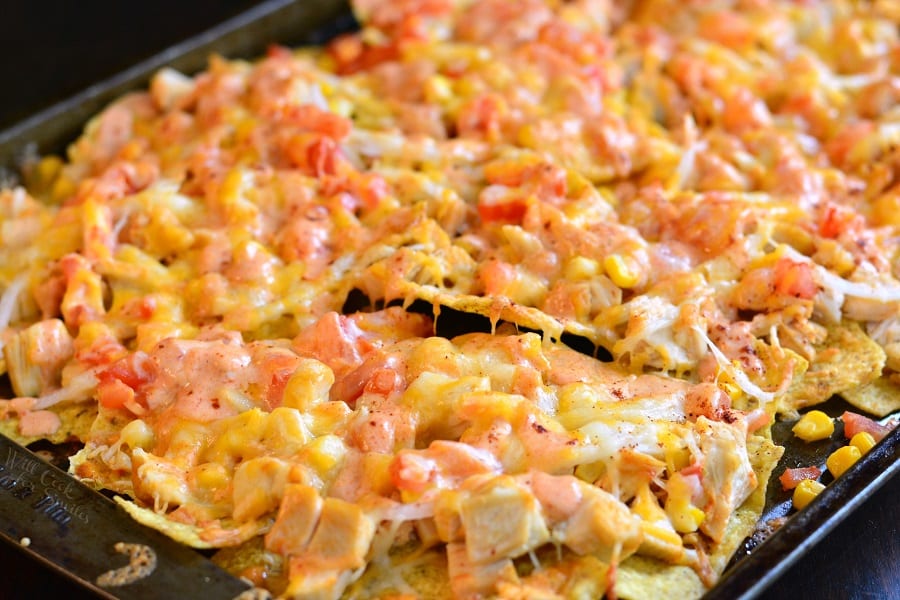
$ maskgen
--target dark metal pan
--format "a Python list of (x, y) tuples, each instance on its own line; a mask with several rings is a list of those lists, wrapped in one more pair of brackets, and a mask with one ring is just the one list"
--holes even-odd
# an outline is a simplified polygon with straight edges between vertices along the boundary
[[(248, 584), (230, 575), (196, 552), (151, 529), (141, 526), (108, 498), (76, 481), (65, 472), (0, 434), (0, 538), (17, 545), (37, 561), (63, 574), (100, 597), (136, 600), (158, 598), (161, 590), (178, 589), (182, 598), (232, 599), (248, 588)], [(155, 569), (124, 585), (114, 579), (108, 585), (103, 575), (129, 565), (129, 556), (117, 549), (119, 544), (138, 544), (155, 557)]]
[(261, 55), (269, 44), (278, 43), (291, 45), (323, 43), (343, 31), (355, 28), (356, 24), (346, 0), (332, 0), (312, 2), (298, 2), (294, 0), (266, 0), (258, 5), (196, 36), (175, 45), (30, 117), (0, 133), (0, 164), (8, 168), (16, 164), (27, 145), (39, 153), (58, 152), (77, 137), (87, 120), (124, 93), (146, 87), (153, 73), (163, 66), (169, 66), (186, 73), (194, 73), (204, 68), (211, 54), (216, 53), (231, 57), (250, 57)]
[[(4, 438), (0, 440), (0, 538), (21, 549), (46, 568), (58, 571), (101, 597), (143, 598), (167, 595), (159, 590), (177, 590), (180, 597), (233, 597), (246, 585), (220, 571), (202, 556), (134, 523), (109, 501)], [(229, 57), (250, 57), (261, 54), (270, 43), (297, 44), (319, 43), (356, 26), (345, 1), (296, 2), (292, 0), (267, 0), (236, 17), (164, 51), (29, 118), (0, 133), (0, 166), (14, 171), (25, 148), (38, 153), (59, 152), (78, 135), (88, 119), (121, 94), (145, 86), (153, 72), (166, 64), (189, 74), (204, 68), (210, 54), (216, 52)], [(770, 485), (764, 523), (781, 520), (785, 523), (762, 542), (762, 534), (748, 540), (735, 557), (719, 584), (705, 596), (709, 599), (752, 598), (772, 594), (773, 587), (791, 566), (874, 494), (900, 470), (900, 431), (893, 432), (802, 512), (784, 519), (790, 512), (790, 499), (776, 480)], [(127, 561), (110, 546), (115, 541), (151, 540), (159, 559), (157, 578), (118, 588), (106, 588), (96, 585), (96, 575)], [(790, 423), (779, 423), (773, 428), (776, 441), (786, 447), (786, 453), (774, 475), (780, 474), (785, 466), (823, 463), (828, 452), (842, 440), (840, 427), (831, 441), (810, 445), (798, 443), (790, 433)], [(836, 417), (847, 407), (837, 399), (825, 404), (826, 411)], [(72, 511), (90, 511), (90, 527), (81, 528)], [(77, 502), (59, 502), (57, 485), (77, 496)], [(18, 497), (24, 488), (33, 490), (25, 497)]]

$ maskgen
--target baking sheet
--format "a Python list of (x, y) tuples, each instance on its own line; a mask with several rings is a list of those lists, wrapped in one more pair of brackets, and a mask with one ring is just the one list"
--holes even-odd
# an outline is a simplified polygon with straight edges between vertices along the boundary
[[(155, 70), (166, 64), (189, 74), (204, 68), (210, 53), (217, 52), (230, 57), (251, 57), (261, 54), (269, 43), (298, 44), (320, 42), (355, 26), (346, 2), (295, 2), (291, 0), (269, 0), (207, 32), (183, 42), (0, 133), (0, 164), (13, 169), (25, 151), (40, 154), (60, 151), (79, 134), (84, 123), (108, 103), (127, 91), (144, 87)], [(785, 520), (790, 511), (790, 498), (775, 479), (769, 488), (768, 501), (761, 528), (738, 552), (720, 583), (707, 594), (707, 598), (755, 598), (796, 560), (900, 469), (900, 431), (895, 431), (869, 453), (804, 511)], [(773, 474), (775, 478), (787, 467), (823, 463), (827, 454), (843, 441), (840, 425), (831, 440), (810, 444), (799, 443), (790, 433), (790, 423), (777, 423), (773, 429), (776, 442), (786, 446), (786, 454)], [(837, 398), (823, 406), (834, 417), (849, 407)]]
[[(0, 435), (0, 538), (17, 545), (35, 560), (62, 573), (99, 597), (123, 600), (148, 600), (160, 597), (160, 590), (178, 589), (181, 597), (229, 600), (249, 588), (248, 584), (232, 576), (198, 553), (155, 531), (142, 526), (108, 498), (76, 481), (52, 463)], [(124, 585), (107, 585), (103, 576), (129, 565), (129, 557), (118, 548), (119, 544), (138, 545), (154, 557), (155, 567)]]

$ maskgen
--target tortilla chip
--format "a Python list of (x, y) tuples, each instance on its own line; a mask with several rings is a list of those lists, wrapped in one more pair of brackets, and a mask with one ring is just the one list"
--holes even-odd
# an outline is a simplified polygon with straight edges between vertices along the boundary
[(60, 444), (70, 441), (85, 439), (97, 415), (97, 406), (92, 403), (78, 403), (49, 408), (59, 416), (61, 423), (60, 427), (53, 434), (46, 436), (24, 436), (19, 433), (19, 418), (12, 415), (4, 419), (0, 419), (0, 433), (24, 446), (40, 440), (46, 440), (54, 444)]
[(828, 327), (828, 336), (824, 342), (816, 347), (816, 355), (805, 374), (795, 380), (781, 400), (779, 408), (783, 411), (795, 410), (824, 402), (833, 395), (868, 384), (880, 377), (887, 358), (882, 348), (865, 333), (859, 324), (852, 322), (844, 322), (839, 325)]
[(878, 417), (884, 417), (900, 409), (900, 385), (892, 381), (887, 377), (882, 377), (870, 383), (851, 389), (840, 392), (842, 397), (853, 406)]
[(199, 549), (207, 549), (220, 547), (226, 545), (236, 545), (241, 544), (259, 535), (269, 529), (271, 523), (271, 519), (261, 519), (238, 524), (223, 522), (217, 526), (210, 526), (202, 527), (176, 521), (165, 515), (140, 506), (130, 500), (117, 496), (113, 499), (133, 518), (140, 523), (157, 530), (182, 544)]
[(375, 598), (394, 599), (407, 597), (425, 600), (448, 600), (452, 597), (445, 553), (443, 547), (425, 550), (417, 549), (413, 544), (392, 549), (389, 562), (371, 563), (362, 577), (350, 585), (344, 597), (355, 598)]
[(716, 573), (720, 574), (746, 537), (750, 536), (755, 529), (765, 507), (767, 490), (770, 478), (784, 451), (783, 447), (776, 445), (766, 437), (754, 435), (748, 438), (748, 451), (751, 464), (758, 478), (758, 487), (732, 515), (727, 527), (724, 539), (709, 556), (711, 566)]
[(413, 282), (402, 281), (395, 284), (394, 288), (406, 301), (407, 306), (415, 300), (421, 300), (431, 304), (439, 311), (439, 307), (446, 307), (464, 313), (470, 313), (489, 318), (492, 324), (504, 321), (532, 330), (544, 332), (552, 338), (558, 340), (564, 332), (586, 338), (597, 345), (601, 338), (594, 329), (573, 320), (561, 321), (536, 308), (517, 303), (503, 297), (490, 297), (456, 293), (440, 289), (434, 286), (420, 285)]
[(241, 577), (264, 579), (267, 589), (274, 595), (280, 595), (286, 589), (288, 582), (288, 574), (284, 559), (279, 555), (264, 549), (264, 536), (257, 536), (239, 545), (218, 550), (211, 558), (212, 562), (235, 576)]
[[(636, 600), (647, 598), (678, 598), (682, 600), (701, 597), (707, 590), (697, 573), (688, 566), (670, 565), (654, 559), (635, 555), (623, 562), (618, 569), (616, 581), (617, 597)], [(753, 532), (765, 506), (766, 492), (771, 475), (782, 455), (783, 449), (766, 437), (754, 435), (748, 439), (748, 449), (751, 463), (759, 481), (758, 487), (732, 515), (729, 521), (723, 541), (714, 548), (709, 556), (710, 567), (718, 576), (722, 572), (734, 553), (747, 537)]]
[(700, 597), (706, 592), (706, 588), (695, 571), (691, 567), (668, 565), (657, 560), (639, 556), (632, 556), (622, 563), (617, 570), (615, 589), (617, 597), (629, 600), (642, 600), (648, 598), (677, 598), (684, 600)]

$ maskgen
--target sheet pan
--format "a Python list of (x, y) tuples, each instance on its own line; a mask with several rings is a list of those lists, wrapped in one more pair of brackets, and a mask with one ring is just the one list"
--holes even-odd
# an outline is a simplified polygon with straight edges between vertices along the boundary
[[(190, 73), (203, 69), (210, 53), (217, 52), (229, 57), (251, 57), (261, 54), (269, 43), (299, 44), (319, 43), (355, 26), (345, 1), (295, 2), (291, 0), (268, 0), (232, 19), (166, 50), (0, 133), (0, 167), (13, 174), (24, 153), (59, 152), (77, 136), (87, 119), (101, 110), (108, 103), (127, 91), (144, 87), (156, 70), (165, 65)], [(850, 513), (900, 470), (900, 430), (896, 430), (841, 478), (827, 487), (825, 492), (803, 512), (789, 518), (790, 500), (776, 480), (770, 485), (766, 510), (758, 532), (737, 553), (719, 584), (705, 595), (707, 599), (753, 598), (759, 596), (800, 557), (831, 531)], [(842, 442), (842, 432), (839, 426), (832, 439), (814, 444), (798, 443), (790, 433), (791, 423), (777, 423), (772, 430), (775, 440), (786, 447), (785, 455), (775, 473), (777, 477), (786, 466), (822, 464), (830, 451)], [(37, 553), (40, 542), (26, 550), (49, 568), (59, 570), (96, 593), (106, 595), (70, 565), (51, 561)], [(847, 406), (837, 398), (823, 406), (831, 416), (838, 416)], [(19, 544), (22, 537), (4, 530), (0, 536), (10, 543)], [(204, 557), (194, 553), (200, 569), (206, 568)], [(118, 527), (118, 519), (112, 519), (106, 528)], [(85, 501), (103, 503), (103, 496)], [(104, 597), (141, 597), (112, 594)], [(68, 477), (61, 472), (53, 477)], [(68, 485), (81, 486), (73, 480)]]

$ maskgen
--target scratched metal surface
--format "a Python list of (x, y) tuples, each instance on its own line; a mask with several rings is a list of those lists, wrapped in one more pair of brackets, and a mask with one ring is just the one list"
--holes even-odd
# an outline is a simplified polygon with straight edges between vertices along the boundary
[[(775, 422), (772, 431), (774, 441), (785, 448), (785, 453), (773, 473), (767, 489), (767, 502), (757, 533), (747, 539), (735, 555), (719, 583), (705, 596), (705, 600), (731, 600), (735, 598), (767, 597), (769, 590), (791, 566), (808, 552), (887, 482), (900, 476), (900, 427), (895, 429), (839, 478), (835, 479), (826, 471), (825, 462), (832, 451), (847, 444), (841, 420), (836, 420), (834, 433), (830, 438), (806, 444), (793, 436), (791, 429), (795, 421)], [(792, 511), (791, 493), (783, 490), (778, 478), (785, 468), (817, 465), (824, 472), (820, 479), (827, 487), (804, 511)], [(845, 410), (860, 412), (839, 398), (835, 397), (816, 408), (838, 418)], [(848, 589), (846, 598), (856, 597)]]
[[(175, 542), (162, 534), (139, 525), (111, 500), (78, 482), (63, 471), (7, 438), (0, 435), (0, 536), (54, 569), (58, 569), (100, 597), (134, 600), (159, 598), (162, 590), (178, 590), (180, 598), (232, 599), (248, 588), (247, 584), (231, 576), (200, 554)], [(105, 587), (98, 584), (98, 576), (129, 564), (128, 556), (115, 550), (119, 542), (148, 546), (155, 554), (158, 564), (149, 574), (125, 585)]]

